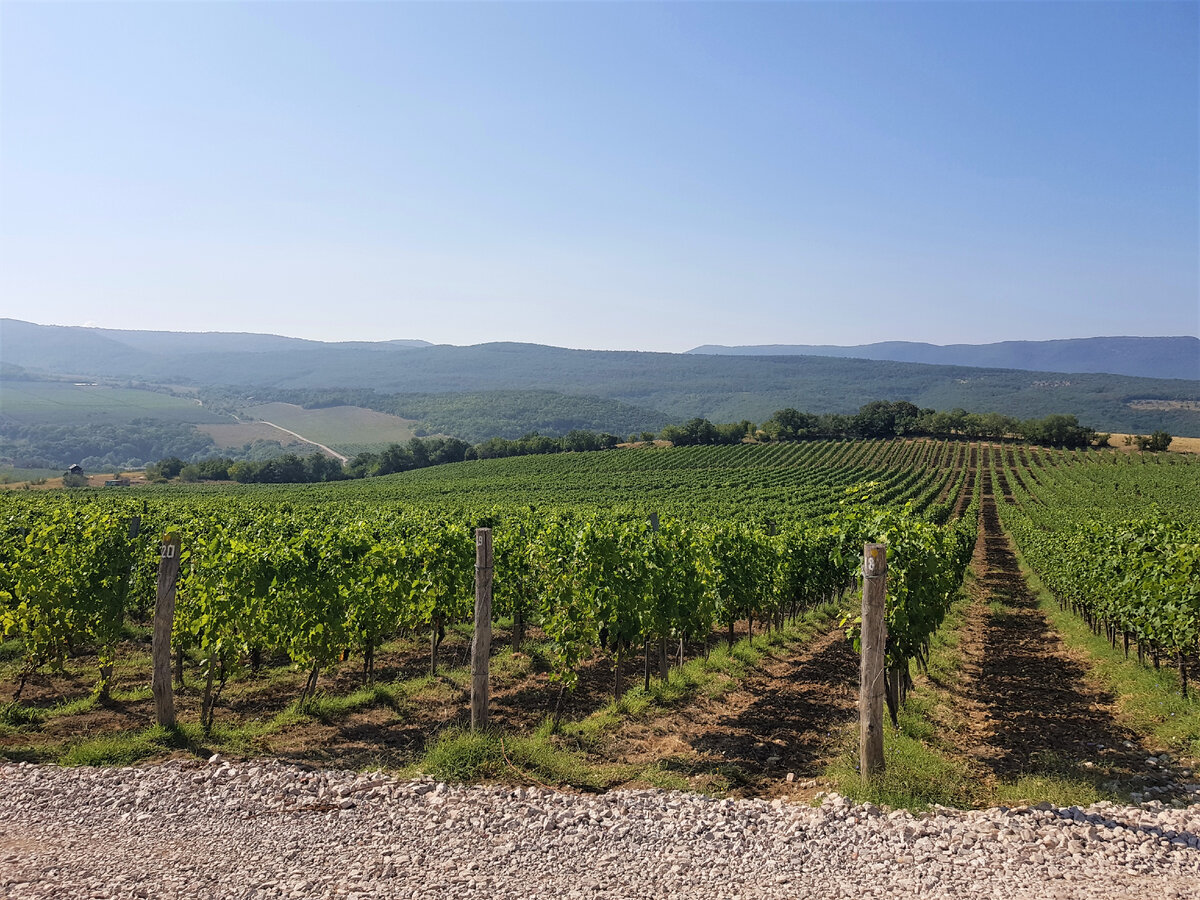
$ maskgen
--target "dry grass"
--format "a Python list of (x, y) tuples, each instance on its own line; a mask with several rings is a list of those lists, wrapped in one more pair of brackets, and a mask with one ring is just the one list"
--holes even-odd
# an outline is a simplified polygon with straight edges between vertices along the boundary
[[(1169, 452), (1200, 454), (1200, 437), (1181, 437), (1175, 436), (1169, 447)], [(1130, 452), (1138, 452), (1135, 444), (1125, 445), (1125, 438), (1133, 436), (1121, 433), (1113, 433), (1110, 438), (1110, 443), (1113, 448)]]
[[(33, 484), (23, 481), (19, 481), (6, 484), (0, 484), (0, 490), (23, 490), (27, 489), (40, 490), (59, 489), (63, 487), (63, 477), (46, 478), (42, 484)], [(100, 474), (88, 474), (88, 487), (104, 487), (104, 482), (113, 478), (113, 471)], [(145, 473), (141, 471), (121, 472), (121, 477), (129, 478), (130, 486), (143, 485), (147, 483)]]

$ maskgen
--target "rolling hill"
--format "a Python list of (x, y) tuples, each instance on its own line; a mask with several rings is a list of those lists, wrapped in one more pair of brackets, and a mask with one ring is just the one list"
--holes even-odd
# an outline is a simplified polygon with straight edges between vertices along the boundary
[[(621, 434), (699, 416), (715, 421), (762, 420), (779, 408), (792, 407), (814, 412), (853, 412), (872, 399), (908, 400), (922, 407), (995, 411), (1024, 418), (1064, 411), (1101, 430), (1144, 433), (1161, 427), (1175, 434), (1200, 436), (1200, 380), (1148, 378), (1116, 374), (1070, 373), (808, 355), (722, 355), (576, 350), (522, 343), (492, 343), (465, 347), (403, 343), (336, 344), (248, 335), (188, 335), (41, 326), (8, 319), (0, 321), (0, 352), (7, 365), (24, 367), (28, 372), (208, 387), (254, 395), (256, 400), (334, 404), (327, 395), (334, 389), (358, 399), (342, 401), (433, 424), (440, 431), (455, 434), (454, 410), (466, 393), (479, 396), (470, 412), (477, 424), (480, 413), (506, 419), (506, 427), (521, 431), (521, 394), (557, 394), (554, 422)], [(617, 403), (611, 420), (598, 401)]]

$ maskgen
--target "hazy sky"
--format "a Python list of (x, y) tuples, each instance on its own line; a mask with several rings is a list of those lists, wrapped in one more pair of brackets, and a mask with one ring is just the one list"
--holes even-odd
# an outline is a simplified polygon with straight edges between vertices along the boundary
[(249, 3), (34, 3), (0, 2), (0, 314), (44, 323), (183, 330), (261, 331), (328, 340), (410, 338), (459, 344), (512, 339), (575, 347), (683, 350), (702, 343), (852, 343), (896, 339), (942, 343), (1105, 335), (1200, 334), (1200, 28), (1197, 2), (645, 4)]

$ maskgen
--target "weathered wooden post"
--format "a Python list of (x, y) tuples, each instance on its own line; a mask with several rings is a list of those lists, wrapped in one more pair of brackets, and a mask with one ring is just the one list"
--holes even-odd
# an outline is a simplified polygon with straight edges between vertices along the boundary
[(859, 710), (860, 714), (860, 758), (861, 774), (864, 781), (884, 770), (883, 740), (884, 680), (886, 633), (885, 607), (886, 591), (886, 544), (866, 544), (864, 548), (860, 686)]
[(471, 659), (471, 727), (473, 731), (487, 726), (489, 709), (489, 665), (491, 638), (493, 564), (492, 532), (490, 528), (479, 528), (475, 530), (476, 542), (475, 617)]
[(164, 536), (160, 551), (160, 561), (158, 573), (156, 603), (153, 624), (152, 653), (153, 660), (152, 679), (152, 692), (155, 708), (156, 721), (160, 726), (175, 727), (175, 715), (171, 679), (171, 652), (170, 643), (173, 624), (177, 577), (180, 566), (180, 539), (177, 534), (169, 533)]

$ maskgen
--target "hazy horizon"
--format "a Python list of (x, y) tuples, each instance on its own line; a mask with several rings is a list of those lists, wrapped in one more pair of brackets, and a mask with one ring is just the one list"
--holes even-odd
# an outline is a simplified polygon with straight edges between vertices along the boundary
[[(466, 347), (489, 343), (514, 343), (556, 347), (560, 349), (641, 352), (683, 353), (703, 346), (747, 347), (796, 346), (800, 343), (774, 341), (740, 344), (728, 344), (715, 341), (708, 341), (679, 350), (661, 350), (638, 347), (608, 347), (604, 348), (551, 344), (535, 341), (515, 339), (476, 342), (469, 344), (443, 341), (436, 342), (412, 335), (378, 336), (371, 338), (328, 339), (276, 332), (254, 332), (215, 328), (193, 331), (170, 329), (116, 327), (90, 322), (75, 324), (48, 322), (34, 322), (28, 319), (18, 319), (32, 324), (50, 327), (79, 328), (91, 328), (114, 331), (139, 331), (175, 334), (252, 334), (320, 342), (330, 344), (354, 343), (421, 342), (434, 346)], [(1199, 335), (1079, 335), (1063, 338), (1011, 339), (998, 341), (956, 342), (937, 343), (917, 340), (892, 340), (863, 342), (859, 344), (809, 344), (805, 346), (847, 347), (866, 346), (881, 343), (910, 343), (941, 347), (960, 345), (981, 345), (1020, 342), (1033, 342), (1072, 340), (1097, 340), (1123, 338), (1165, 338), (1192, 337), (1200, 339)], [(8, 316), (0, 318), (19, 318)]]

